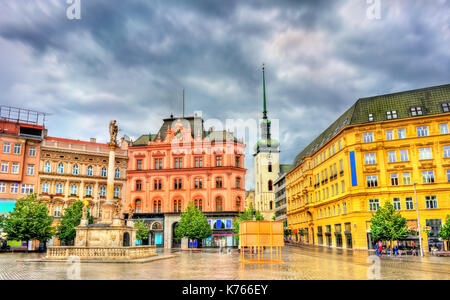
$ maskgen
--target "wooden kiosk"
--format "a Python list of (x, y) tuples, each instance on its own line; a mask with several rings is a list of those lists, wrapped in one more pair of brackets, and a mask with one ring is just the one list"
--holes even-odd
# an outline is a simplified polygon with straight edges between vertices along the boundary
[[(241, 253), (240, 261), (247, 263), (284, 263), (281, 258), (282, 251), (282, 247), (284, 247), (284, 238), (283, 221), (242, 221), (239, 226), (239, 235), (240, 255)], [(264, 247), (270, 247), (270, 259), (264, 259)], [(246, 258), (245, 253), (249, 252), (249, 258)], [(246, 251), (247, 248), (250, 251)]]

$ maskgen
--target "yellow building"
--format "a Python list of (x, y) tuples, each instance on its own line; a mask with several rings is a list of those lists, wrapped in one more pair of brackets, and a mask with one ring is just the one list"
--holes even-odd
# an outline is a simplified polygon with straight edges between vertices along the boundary
[(250, 190), (246, 192), (245, 206), (245, 210), (246, 209), (250, 207), (250, 204), (254, 209), (255, 205), (254, 201), (255, 197), (254, 190)]
[[(295, 232), (294, 241), (301, 229), (305, 234), (303, 239), (306, 243), (336, 247), (363, 249), (374, 248), (370, 233), (370, 219), (378, 207), (390, 200), (407, 220), (409, 226), (417, 228), (416, 203), (414, 182), (416, 185), (421, 227), (432, 226), (429, 236), (422, 231), (424, 250), (428, 251), (433, 247), (443, 248), (443, 242), (436, 237), (440, 226), (450, 213), (450, 138), (448, 126), (450, 119), (450, 84), (417, 90), (360, 99), (296, 157), (291, 171), (286, 175), (287, 209), (288, 226)], [(419, 245), (418, 236), (412, 235), (399, 243), (406, 248)]]

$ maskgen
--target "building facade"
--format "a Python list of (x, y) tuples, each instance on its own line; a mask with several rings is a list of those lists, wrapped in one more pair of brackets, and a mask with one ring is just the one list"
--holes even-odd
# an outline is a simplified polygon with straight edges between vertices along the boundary
[[(84, 141), (53, 137), (46, 137), (42, 142), (40, 155), (38, 188), (35, 192), (48, 203), (49, 214), (53, 216), (55, 224), (58, 223), (66, 208), (78, 200), (89, 202), (88, 209), (95, 223), (99, 220), (101, 202), (106, 199), (107, 176), (108, 172), (109, 146), (105, 143), (97, 143), (95, 139)], [(121, 147), (116, 149), (116, 160), (114, 174), (114, 198), (124, 201), (126, 194), (126, 172), (128, 164), (127, 142), (122, 139)], [(50, 242), (50, 245), (60, 243), (56, 240)]]
[(245, 205), (245, 209), (249, 208), (250, 206), (254, 208), (255, 206), (255, 202), (254, 204), (255, 197), (254, 190), (250, 190), (246, 192)]
[(278, 174), (280, 170), (279, 155), (279, 142), (271, 138), (271, 122), (267, 116), (267, 108), (265, 84), (265, 71), (263, 66), (263, 117), (260, 124), (260, 128), (261, 136), (257, 143), (254, 156), (255, 201), (255, 209), (260, 211), (265, 220), (271, 220), (275, 211), (275, 202), (274, 181), (278, 178)]
[(275, 180), (274, 184), (275, 200), (275, 221), (284, 221), (284, 226), (287, 227), (287, 217), (286, 213), (287, 213), (286, 190), (286, 174), (290, 169), (292, 165), (280, 165), (280, 170), (279, 177)]
[[(288, 225), (296, 235), (302, 228), (305, 234), (303, 240), (307, 243), (337, 247), (364, 249), (373, 248), (374, 242), (370, 233), (370, 220), (374, 212), (387, 201), (392, 202), (394, 206), (407, 220), (409, 227), (417, 229), (416, 204), (419, 209), (421, 227), (430, 226), (432, 231), (428, 234), (422, 233), (425, 251), (429, 251), (432, 247), (443, 248), (443, 243), (437, 236), (440, 226), (450, 212), (450, 137), (448, 128), (450, 121), (450, 84), (417, 90), (360, 99), (296, 157), (293, 169), (286, 175), (287, 207)], [(419, 244), (417, 235), (411, 235), (399, 244), (405, 247)], [(417, 205), (414, 190), (414, 183), (417, 191)]]
[[(38, 181), (38, 174), (40, 151), (40, 145), (44, 135), (45, 130), (40, 118), (40, 113), (33, 111), (1, 106), (0, 111), (0, 214), (5, 214), (13, 211), (16, 200), (34, 192), (37, 187)], [(31, 119), (30, 115), (36, 117)]]
[(203, 125), (203, 119), (199, 117), (176, 118), (172, 117), (165, 119), (158, 133), (140, 136), (129, 148), (129, 159), (127, 180), (127, 207), (131, 205), (134, 211), (134, 218), (144, 219), (150, 226), (150, 234), (148, 243), (169, 248), (181, 246), (174, 238), (174, 230), (178, 223), (181, 214), (190, 202), (194, 203), (207, 217), (213, 230), (213, 237), (203, 241), (203, 246), (217, 246), (221, 243), (231, 246), (238, 245), (232, 234), (232, 221), (235, 216), (244, 209), (245, 192), (244, 143), (238, 140), (231, 133), (224, 131), (204, 130)]

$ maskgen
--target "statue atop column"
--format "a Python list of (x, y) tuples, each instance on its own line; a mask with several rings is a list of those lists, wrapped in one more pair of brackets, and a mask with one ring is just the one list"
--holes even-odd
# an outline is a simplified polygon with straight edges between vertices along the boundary
[(128, 220), (132, 220), (133, 216), (133, 208), (131, 204), (130, 203), (129, 208)]
[(109, 145), (112, 146), (117, 146), (117, 141), (118, 127), (116, 124), (116, 120), (112, 120), (109, 125), (110, 140)]
[(114, 218), (119, 219), (120, 219), (121, 212), (122, 208), (122, 206), (120, 202), (121, 201), (117, 201), (115, 207), (114, 214)]

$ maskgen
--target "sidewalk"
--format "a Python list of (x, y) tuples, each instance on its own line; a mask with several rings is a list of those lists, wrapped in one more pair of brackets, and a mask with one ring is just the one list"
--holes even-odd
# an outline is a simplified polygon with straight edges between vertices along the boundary
[[(308, 252), (320, 253), (324, 252), (332, 254), (336, 254), (345, 256), (360, 257), (367, 257), (373, 255), (375, 255), (375, 251), (370, 249), (365, 250), (359, 249), (333, 248), (335, 247), (332, 247), (307, 244), (290, 243), (286, 243), (286, 246), (289, 246), (303, 249)], [(425, 253), (424, 257), (410, 255), (398, 256), (383, 254), (380, 258), (384, 260), (396, 260), (404, 262), (412, 262), (432, 264), (448, 265), (450, 269), (450, 257), (440, 257)]]

